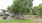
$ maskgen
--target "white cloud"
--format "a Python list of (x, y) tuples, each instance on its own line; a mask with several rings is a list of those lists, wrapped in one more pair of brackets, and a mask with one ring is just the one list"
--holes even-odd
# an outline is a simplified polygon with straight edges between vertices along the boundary
[(12, 4), (12, 1), (14, 0), (0, 0), (0, 9), (7, 9), (7, 6)]
[(34, 0), (33, 2), (33, 6), (37, 6), (42, 3), (42, 0)]

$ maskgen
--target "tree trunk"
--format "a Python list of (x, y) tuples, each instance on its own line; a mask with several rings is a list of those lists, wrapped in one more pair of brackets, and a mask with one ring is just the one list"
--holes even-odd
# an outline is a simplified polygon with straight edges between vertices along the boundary
[(14, 13), (14, 19), (16, 15)]
[(14, 9), (14, 18), (17, 18), (15, 17), (16, 15), (16, 11)]

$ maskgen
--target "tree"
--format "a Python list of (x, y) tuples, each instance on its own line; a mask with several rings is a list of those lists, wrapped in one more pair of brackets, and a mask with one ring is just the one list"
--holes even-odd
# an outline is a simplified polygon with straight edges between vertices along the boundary
[(35, 8), (32, 8), (32, 14), (35, 15), (36, 15), (36, 11)]
[(38, 15), (41, 16), (42, 16), (42, 3), (40, 4), (38, 5), (40, 6), (36, 6), (35, 9)]
[(12, 11), (16, 16), (18, 13), (27, 14), (29, 13), (32, 7), (32, 4), (33, 0), (14, 0), (12, 5), (10, 7), (9, 5), (7, 9)]

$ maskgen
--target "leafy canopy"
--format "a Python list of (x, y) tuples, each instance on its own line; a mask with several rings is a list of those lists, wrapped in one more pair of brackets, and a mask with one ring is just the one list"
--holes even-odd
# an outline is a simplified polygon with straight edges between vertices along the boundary
[(30, 12), (30, 9), (28, 8), (31, 8), (33, 0), (14, 0), (12, 5), (10, 7), (9, 5), (7, 9), (12, 11), (14, 11), (12, 12), (17, 14), (21, 12), (21, 13), (26, 14)]

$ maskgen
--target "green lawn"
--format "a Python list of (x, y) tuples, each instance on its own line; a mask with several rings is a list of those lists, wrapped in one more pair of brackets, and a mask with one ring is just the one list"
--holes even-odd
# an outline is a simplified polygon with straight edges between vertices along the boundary
[(35, 23), (35, 20), (27, 19), (21, 19), (9, 20), (5, 20), (3, 21), (1, 17), (0, 19), (0, 23)]

